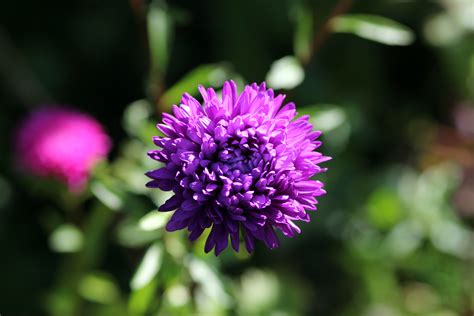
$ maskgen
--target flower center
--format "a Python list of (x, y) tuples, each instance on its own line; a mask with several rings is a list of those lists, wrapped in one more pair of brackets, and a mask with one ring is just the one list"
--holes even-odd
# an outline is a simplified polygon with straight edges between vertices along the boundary
[(202, 172), (197, 171), (200, 180), (189, 183), (189, 188), (193, 190), (193, 199), (203, 205), (207, 205), (212, 208), (224, 209), (235, 215), (242, 214), (245, 209), (261, 209), (270, 205), (270, 199), (276, 190), (268, 185), (273, 180), (275, 172), (271, 171), (274, 163), (275, 152), (273, 144), (269, 142), (267, 135), (261, 135), (252, 128), (243, 130), (223, 138), (209, 139), (203, 142), (199, 159)]

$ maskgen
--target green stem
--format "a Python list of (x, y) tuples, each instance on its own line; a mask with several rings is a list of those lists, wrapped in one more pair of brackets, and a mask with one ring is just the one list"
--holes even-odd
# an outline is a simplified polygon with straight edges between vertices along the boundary
[(329, 16), (325, 21), (319, 28), (319, 31), (315, 33), (315, 35), (310, 47), (310, 52), (306, 60), (302, 60), (303, 64), (308, 64), (311, 59), (319, 50), (323, 44), (330, 34), (331, 30), (331, 23), (332, 19), (340, 15), (342, 15), (349, 11), (353, 4), (354, 0), (339, 0), (334, 7)]
[(110, 223), (115, 214), (101, 203), (97, 203), (93, 208), (89, 216), (86, 220), (83, 231), (84, 235), (84, 243), (82, 249), (77, 253), (65, 257), (60, 268), (58, 283), (54, 289), (52, 295), (53, 303), (50, 311), (52, 315), (56, 316), (72, 315), (70, 316), (81, 315), (81, 299), (77, 292), (77, 288), (80, 281), (84, 274), (98, 266), (101, 262), (106, 244), (106, 240), (105, 236)]

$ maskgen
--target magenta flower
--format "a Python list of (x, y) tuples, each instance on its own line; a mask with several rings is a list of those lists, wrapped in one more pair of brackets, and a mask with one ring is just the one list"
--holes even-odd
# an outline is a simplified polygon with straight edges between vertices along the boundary
[(16, 150), (22, 167), (36, 176), (53, 177), (67, 184), (70, 190), (76, 192), (82, 190), (87, 181), (91, 169), (97, 162), (108, 154), (111, 146), (111, 142), (99, 122), (90, 116), (75, 110), (55, 107), (46, 107), (35, 111), (19, 126), (16, 136)]
[(173, 115), (163, 112), (163, 123), (156, 126), (166, 137), (153, 137), (154, 143), (162, 149), (149, 151), (148, 155), (166, 166), (146, 173), (153, 180), (147, 183), (148, 187), (175, 192), (173, 196), (158, 209), (163, 212), (176, 210), (165, 228), (170, 232), (186, 228), (190, 231), (189, 240), (196, 240), (207, 227), (211, 229), (204, 248), (207, 253), (214, 248), (216, 256), (228, 246), (229, 235), (233, 249), (238, 252), (241, 233), (249, 252), (253, 252), (255, 240), (262, 240), (271, 250), (279, 245), (275, 230), (280, 230), (287, 238), (301, 232), (295, 221), (310, 221), (307, 210), (316, 210), (317, 197), (325, 194), (322, 181), (310, 180), (313, 176), (327, 170), (317, 165), (331, 159), (314, 150), (322, 145), (317, 139), (322, 133), (313, 129), (306, 115), (295, 120), (295, 106), (292, 102), (282, 106), (284, 95), (274, 96), (273, 90), (266, 88), (265, 83), (246, 86), (240, 95), (234, 82), (230, 81), (224, 84), (220, 99), (212, 88), (199, 87), (204, 101), (202, 105), (189, 94), (184, 94), (180, 106), (173, 105)]

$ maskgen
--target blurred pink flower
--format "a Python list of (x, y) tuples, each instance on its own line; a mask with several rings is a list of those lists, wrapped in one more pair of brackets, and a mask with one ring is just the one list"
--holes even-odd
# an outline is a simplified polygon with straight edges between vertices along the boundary
[(107, 155), (111, 146), (111, 141), (99, 122), (89, 115), (69, 108), (45, 107), (31, 113), (20, 125), (17, 131), (15, 141), (16, 149), (20, 165), (28, 171), (37, 176), (53, 177), (67, 184), (70, 191), (77, 192), (83, 189), (87, 181), (90, 171), (96, 163)]

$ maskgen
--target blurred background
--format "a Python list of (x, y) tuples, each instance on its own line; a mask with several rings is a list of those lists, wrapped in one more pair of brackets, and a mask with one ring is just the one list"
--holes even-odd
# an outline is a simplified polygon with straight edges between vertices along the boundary
[[(474, 316), (474, 0), (370, 0), (202, 1), (27, 0), (2, 2), (0, 13), (0, 294), (0, 314), (5, 316), (38, 315), (124, 315), (355, 315), (378, 316), (426, 315), (437, 316)], [(312, 223), (301, 223), (302, 234), (293, 239), (281, 239), (282, 247), (271, 252), (260, 244), (253, 255), (226, 250), (219, 258), (202, 253), (204, 236), (194, 244), (187, 241), (185, 232), (163, 233), (168, 215), (155, 210), (170, 195), (145, 188), (145, 172), (158, 166), (145, 155), (153, 146), (151, 140), (158, 118), (187, 91), (195, 95), (199, 84), (220, 88), (225, 79), (233, 79), (239, 84), (264, 81), (296, 103), (300, 114), (310, 114), (316, 128), (324, 131), (322, 152), (333, 157), (323, 178), (328, 194), (320, 199), (319, 210), (311, 215)], [(59, 181), (39, 178), (21, 170), (14, 149), (14, 130), (26, 115), (43, 104), (69, 105), (90, 114), (102, 123), (114, 142), (107, 161), (95, 166), (86, 189), (81, 194), (69, 192)]]

